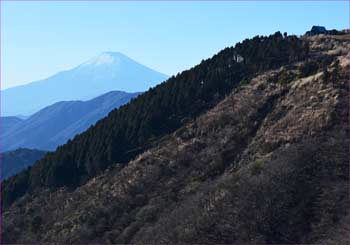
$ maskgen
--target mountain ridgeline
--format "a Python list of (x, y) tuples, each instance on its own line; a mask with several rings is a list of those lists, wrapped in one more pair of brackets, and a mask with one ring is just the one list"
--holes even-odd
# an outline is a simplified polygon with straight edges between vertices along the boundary
[(81, 100), (86, 101), (111, 91), (138, 92), (143, 92), (168, 78), (168, 76), (151, 69), (141, 64), (121, 53), (117, 52), (103, 52), (95, 57), (77, 66), (72, 69), (60, 72), (43, 80), (37, 81), (24, 85), (6, 89), (1, 91), (2, 106), (1, 111), (3, 116), (23, 115), (28, 116), (54, 103), (62, 101)]
[(2, 117), (0, 118), (1, 122), (1, 132), (6, 132), (10, 130), (15, 126), (22, 122), (23, 120), (19, 118), (14, 116), (9, 116), (11, 117)]
[(14, 120), (13, 117), (3, 117), (1, 121), (7, 124), (1, 125), (2, 129), (1, 133), (2, 139), (2, 144), (1, 151), (7, 151), (22, 148), (26, 148), (46, 150), (55, 150), (60, 145), (65, 143), (79, 133), (81, 133), (93, 125), (99, 120), (107, 115), (112, 110), (119, 107), (139, 95), (141, 93), (128, 93), (120, 91), (112, 91), (87, 101), (62, 101), (46, 107), (24, 120)]
[(74, 188), (84, 183), (92, 177), (103, 172), (109, 166), (115, 164), (122, 166), (137, 155), (150, 147), (164, 136), (174, 131), (214, 106), (234, 89), (243, 84), (247, 84), (257, 73), (306, 59), (309, 55), (309, 47), (307, 43), (295, 36), (284, 36), (279, 32), (269, 36), (257, 36), (251, 39), (247, 39), (237, 44), (233, 47), (226, 48), (211, 58), (203, 61), (193, 68), (170, 78), (166, 81), (134, 99), (129, 103), (111, 112), (108, 116), (86, 131), (60, 147), (54, 152), (48, 154), (29, 169), (3, 182), (2, 193), (3, 206), (7, 206), (27, 192), (44, 187), (55, 188), (64, 186)]

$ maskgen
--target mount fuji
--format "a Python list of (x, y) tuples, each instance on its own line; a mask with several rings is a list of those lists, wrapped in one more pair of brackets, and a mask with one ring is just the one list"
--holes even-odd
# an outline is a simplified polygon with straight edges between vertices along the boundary
[(1, 106), (2, 116), (25, 115), (29, 115), (34, 113), (47, 106), (60, 101), (75, 100), (88, 100), (107, 92), (116, 90), (128, 92), (140, 92), (145, 91), (163, 81), (167, 79), (167, 76), (149, 68), (118, 52), (104, 52), (99, 55), (83, 63), (72, 69), (60, 72), (46, 79), (7, 89), (1, 91)]

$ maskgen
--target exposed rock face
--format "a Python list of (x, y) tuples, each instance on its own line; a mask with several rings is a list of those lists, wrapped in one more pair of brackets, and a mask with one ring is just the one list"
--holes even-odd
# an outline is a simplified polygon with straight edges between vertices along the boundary
[(314, 61), (328, 60), (324, 69), (308, 69), (310, 61), (293, 64), (257, 76), (246, 85), (241, 86), (210, 110), (174, 133), (163, 138), (157, 146), (145, 152), (122, 168), (118, 165), (73, 191), (64, 188), (54, 192), (44, 190), (22, 197), (3, 212), (3, 238), (6, 243), (205, 243), (349, 243), (349, 199), (348, 194), (349, 176), (348, 153), (349, 144), (348, 133), (348, 106), (349, 36), (337, 37), (330, 36), (319, 38), (304, 38), (309, 41)]

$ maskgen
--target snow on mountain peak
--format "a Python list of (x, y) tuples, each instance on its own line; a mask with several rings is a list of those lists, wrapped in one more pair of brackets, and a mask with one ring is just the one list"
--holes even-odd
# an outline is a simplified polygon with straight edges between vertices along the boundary
[(112, 63), (114, 60), (113, 56), (110, 55), (106, 53), (103, 53), (99, 55), (84, 63), (84, 65), (94, 65), (96, 66), (104, 64)]
[(120, 61), (121, 56), (123, 56), (121, 53), (117, 52), (104, 52), (95, 57), (82, 64), (82, 66), (96, 66), (108, 64), (116, 62), (116, 61)]
[[(71, 69), (59, 72), (43, 80), (33, 82), (29, 84), (16, 88), (16, 87), (1, 91), (1, 99), (7, 101), (6, 106), (2, 105), (1, 112), (3, 116), (7, 116), (21, 114), (28, 115), (58, 101), (67, 100), (84, 100), (89, 99), (110, 91), (119, 90), (128, 92), (145, 91), (159, 83), (167, 79), (167, 76), (143, 65), (123, 54), (118, 52), (103, 52)], [(32, 100), (39, 96), (41, 100)]]

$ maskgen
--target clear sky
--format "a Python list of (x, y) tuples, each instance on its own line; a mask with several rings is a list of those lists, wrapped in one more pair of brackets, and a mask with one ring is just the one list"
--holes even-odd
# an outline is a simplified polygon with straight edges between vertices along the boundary
[(25, 2), (1, 1), (1, 87), (5, 88), (27, 83), (47, 77), (59, 71), (71, 68), (104, 51), (119, 51), (141, 63), (163, 73), (171, 75), (191, 67), (222, 49), (246, 38), (264, 34), (271, 34), (278, 30), (299, 35), (304, 33), (314, 25), (324, 25), (328, 29), (340, 29), (349, 28), (349, 3), (345, 1), (308, 1), (300, 1), (240, 2), (236, 1), (214, 2), (187, 2), (181, 1), (171, 2), (167, 1), (141, 2), (105, 2), (95, 1), (83, 2), (79, 1), (75, 2)]

